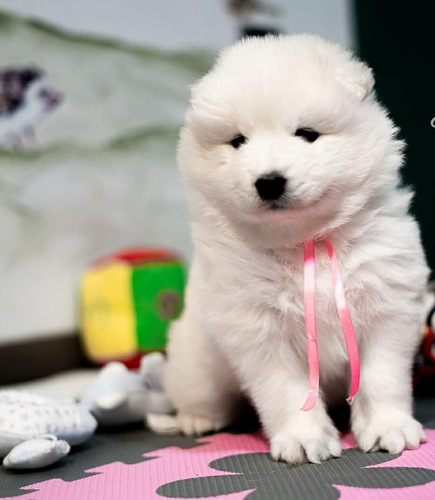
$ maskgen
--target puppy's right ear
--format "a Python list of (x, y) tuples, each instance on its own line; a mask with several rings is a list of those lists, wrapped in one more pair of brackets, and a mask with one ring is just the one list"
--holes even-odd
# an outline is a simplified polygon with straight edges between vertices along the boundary
[(209, 121), (218, 121), (220, 116), (222, 115), (222, 109), (218, 103), (222, 102), (225, 96), (224, 95), (222, 89), (216, 87), (211, 80), (208, 74), (203, 77), (190, 88), (191, 93), (190, 102), (190, 109), (188, 114), (191, 118), (194, 114), (197, 123), (203, 123)]
[(353, 59), (347, 65), (335, 69), (334, 74), (334, 78), (352, 95), (359, 101), (363, 101), (371, 92), (375, 83), (372, 71), (367, 65), (360, 61)]

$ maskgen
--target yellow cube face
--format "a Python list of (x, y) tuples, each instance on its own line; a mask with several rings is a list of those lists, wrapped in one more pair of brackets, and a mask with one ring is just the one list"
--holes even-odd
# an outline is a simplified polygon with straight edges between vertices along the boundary
[(86, 353), (90, 359), (102, 361), (112, 358), (128, 357), (134, 355), (137, 350), (136, 328), (131, 283), (131, 268), (123, 263), (113, 263), (113, 264), (89, 270), (84, 276), (82, 284), (82, 316), (83, 340)]

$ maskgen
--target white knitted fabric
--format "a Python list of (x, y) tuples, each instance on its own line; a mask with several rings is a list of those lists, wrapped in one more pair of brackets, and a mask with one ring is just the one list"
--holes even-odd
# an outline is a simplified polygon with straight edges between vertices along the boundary
[(26, 391), (5, 390), (0, 392), (0, 432), (11, 432), (26, 437), (34, 437), (41, 434), (54, 434), (70, 432), (78, 428), (80, 424), (80, 415), (75, 405), (59, 403), (48, 398), (38, 396)]
[(90, 413), (82, 405), (69, 401), (57, 401), (46, 397), (42, 397), (27, 391), (15, 390), (1, 390), (0, 395), (0, 457), (5, 455), (12, 447), (21, 442), (45, 434), (52, 434), (72, 445), (80, 443), (87, 439), (95, 430), (97, 423)]

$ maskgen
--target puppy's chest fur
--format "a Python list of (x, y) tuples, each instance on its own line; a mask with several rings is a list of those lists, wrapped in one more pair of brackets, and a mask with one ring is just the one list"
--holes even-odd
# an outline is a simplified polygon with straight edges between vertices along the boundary
[[(202, 284), (206, 280), (206, 286), (202, 288), (201, 296), (204, 325), (205, 329), (221, 344), (233, 351), (240, 351), (241, 356), (248, 345), (255, 349), (276, 349), (277, 345), (283, 349), (290, 349), (302, 359), (306, 359), (306, 347), (304, 305), (304, 272), (303, 251), (301, 247), (283, 258), (279, 256), (269, 255), (262, 256), (257, 259), (247, 256), (214, 255), (214, 265), (204, 264)], [(319, 351), (324, 367), (329, 364), (341, 366), (347, 362), (347, 353), (337, 313), (329, 261), (325, 247), (317, 249), (316, 276), (316, 301)], [(345, 272), (347, 290), (353, 288), (352, 277)], [(350, 304), (352, 314), (358, 316), (358, 308)], [(356, 324), (361, 323), (356, 316)]]

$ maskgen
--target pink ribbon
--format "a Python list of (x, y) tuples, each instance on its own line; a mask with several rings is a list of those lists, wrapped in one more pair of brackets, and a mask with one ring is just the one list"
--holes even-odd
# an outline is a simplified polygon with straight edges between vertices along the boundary
[[(317, 336), (316, 314), (315, 307), (316, 299), (315, 258), (315, 243), (312, 239), (304, 244), (304, 300), (308, 366), (309, 372), (309, 389), (307, 398), (302, 408), (303, 411), (310, 411), (315, 405), (318, 397), (319, 387), (319, 362)], [(350, 405), (359, 389), (360, 375), (360, 366), (357, 342), (340, 275), (338, 261), (333, 247), (327, 238), (324, 238), (330, 260), (333, 279), (334, 292), (337, 309), (346, 344), (350, 365), (351, 379), (350, 392), (347, 401)]]

